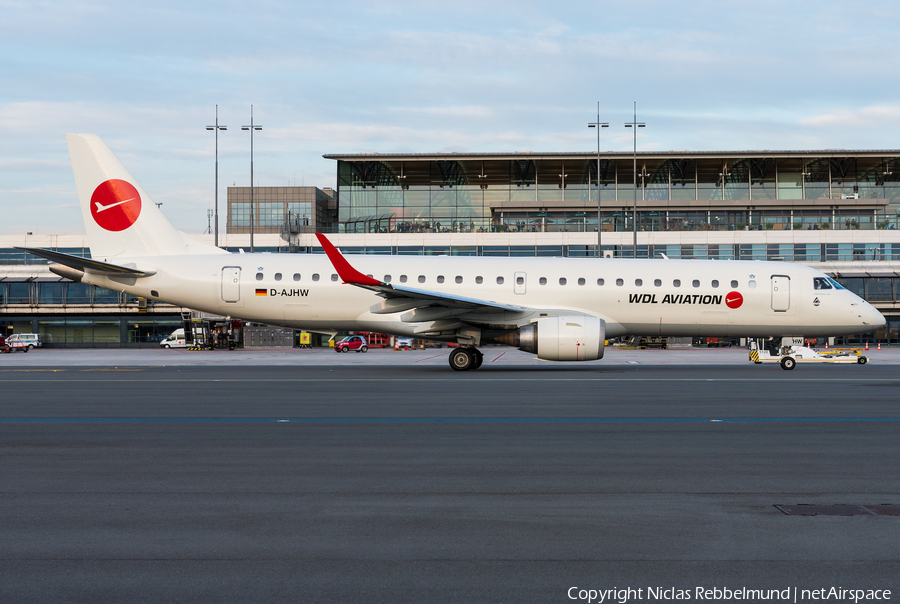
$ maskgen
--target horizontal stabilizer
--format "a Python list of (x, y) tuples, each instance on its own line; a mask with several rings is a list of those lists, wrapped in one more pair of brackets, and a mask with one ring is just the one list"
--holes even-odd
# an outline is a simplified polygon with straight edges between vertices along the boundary
[(116, 265), (44, 249), (34, 248), (16, 247), (16, 248), (63, 265), (72, 268), (91, 273), (139, 277), (148, 277), (157, 273), (154, 271), (144, 271), (131, 267)]

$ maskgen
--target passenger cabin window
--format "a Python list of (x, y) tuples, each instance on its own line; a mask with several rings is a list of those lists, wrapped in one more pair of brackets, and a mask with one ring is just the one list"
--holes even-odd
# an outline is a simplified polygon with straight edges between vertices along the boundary
[(295, 273), (293, 276), (293, 280), (296, 282), (301, 280), (301, 276), (299, 273)]
[(463, 282), (463, 277), (461, 276), (456, 276), (455, 281), (458, 284), (462, 284)]
[(264, 277), (263, 273), (262, 272), (258, 272), (256, 275), (256, 280), (258, 281), (262, 281)]
[(439, 275), (437, 278), (437, 282), (440, 283), (444, 283), (444, 277), (443, 275)]
[(566, 285), (567, 281), (566, 278), (562, 277), (564, 278), (559, 278), (559, 284), (562, 285)]
[(619, 277), (616, 281), (616, 285), (619, 286), (623, 286), (624, 284), (624, 280), (620, 278)]
[(605, 282), (606, 281), (602, 278), (599, 278), (597, 281), (598, 286), (603, 286)]
[(692, 286), (695, 288), (699, 288), (700, 286), (700, 281), (698, 280), (693, 280), (692, 282)]
[(504, 282), (504, 278), (502, 276), (498, 276), (496, 279), (497, 284), (501, 284), (501, 286)]
[(483, 277), (481, 276), (476, 276), (475, 280), (476, 284), (482, 284), (483, 282)]
[(675, 279), (674, 281), (673, 279), (673, 286), (675, 287), (679, 287), (681, 286), (681, 282), (679, 279)]
[(390, 283), (392, 279), (391, 275), (385, 275), (383, 281), (386, 283)]
[(655, 279), (654, 282), (654, 286), (659, 287), (663, 284), (662, 283), (661, 279)]
[(636, 279), (635, 282), (635, 286), (640, 287), (642, 286), (642, 279)]
[(578, 281), (578, 285), (580, 286), (584, 286), (586, 282), (584, 278), (579, 278)]
[(418, 278), (418, 282), (421, 283), (425, 283), (426, 279), (424, 275), (420, 275)]
[(712, 287), (714, 288), (718, 288), (719, 286), (719, 281), (717, 280), (713, 280), (711, 283)]
[(316, 273), (312, 275), (312, 280), (315, 282), (319, 281), (320, 275)]
[(818, 290), (833, 289), (831, 285), (826, 278), (817, 277), (813, 279), (814, 283), (814, 289)]
[[(338, 275), (336, 274), (332, 274), (331, 277), (331, 281), (336, 282), (338, 281)], [(370, 277), (372, 276), (370, 275), (369, 275)]]
[(282, 279), (282, 274), (280, 273), (276, 273), (274, 276), (275, 281), (281, 281)]
[(732, 288), (737, 288), (738, 286), (738, 281), (736, 280), (732, 280), (730, 284)]
[(401, 275), (400, 278), (400, 282), (402, 283), (406, 283), (407, 281), (407, 276), (405, 275)]
[(544, 277), (541, 277), (539, 280), (539, 284), (542, 285), (546, 285), (547, 281), (548, 280)]
[(516, 283), (519, 285), (523, 285), (525, 281), (524, 282), (524, 277), (519, 276), (519, 277), (516, 278)]

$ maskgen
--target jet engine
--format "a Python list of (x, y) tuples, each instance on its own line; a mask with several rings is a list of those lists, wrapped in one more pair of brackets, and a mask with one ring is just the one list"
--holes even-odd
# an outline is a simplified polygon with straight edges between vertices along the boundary
[(606, 327), (605, 321), (596, 317), (579, 315), (542, 318), (495, 339), (499, 342), (514, 346), (526, 352), (535, 353), (540, 359), (558, 361), (584, 361), (601, 359), (603, 357)]

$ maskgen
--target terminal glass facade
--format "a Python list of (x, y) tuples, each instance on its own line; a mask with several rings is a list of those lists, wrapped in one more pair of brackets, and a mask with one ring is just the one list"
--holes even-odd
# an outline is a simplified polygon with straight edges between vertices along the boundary
[[(900, 228), (900, 151), (881, 155), (815, 156), (811, 151), (768, 158), (747, 152), (745, 156), (639, 156), (635, 173), (633, 157), (602, 157), (598, 168), (595, 156), (528, 156), (500, 159), (493, 156), (454, 158), (451, 154), (394, 158), (390, 156), (327, 156), (338, 160), (338, 232), (399, 232), (563, 232), (630, 231), (634, 227), (633, 203), (637, 202), (637, 229), (643, 231), (694, 230), (858, 230)], [(597, 199), (602, 209), (598, 222)]]

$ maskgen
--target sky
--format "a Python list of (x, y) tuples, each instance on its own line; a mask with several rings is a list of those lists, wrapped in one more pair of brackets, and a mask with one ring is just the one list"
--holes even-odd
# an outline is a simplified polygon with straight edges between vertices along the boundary
[(895, 3), (887, 1), (630, 2), (428, 1), (328, 2), (71, 2), (0, 0), (0, 235), (84, 233), (64, 135), (67, 131), (99, 134), (178, 229), (191, 233), (204, 233), (214, 200), (215, 140), (211, 131), (216, 109), (228, 130), (219, 134), (220, 231), (224, 231), (226, 186), (250, 184), (250, 136), (239, 127), (250, 123), (250, 106), (263, 129), (254, 136), (254, 178), (261, 187), (299, 184), (335, 187), (337, 163), (322, 154), (369, 152), (588, 152), (596, 149), (596, 134), (586, 126), (600, 114), (603, 150), (630, 151), (633, 104), (646, 128), (639, 131), (638, 150), (900, 149), (900, 24)]

